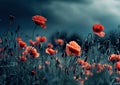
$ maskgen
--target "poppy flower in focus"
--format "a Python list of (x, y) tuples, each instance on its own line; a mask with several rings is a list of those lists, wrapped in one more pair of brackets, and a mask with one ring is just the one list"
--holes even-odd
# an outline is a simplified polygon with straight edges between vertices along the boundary
[(98, 33), (94, 33), (100, 37), (104, 37), (105, 36), (105, 32), (102, 32)]
[(60, 45), (63, 45), (64, 41), (61, 39), (56, 39), (55, 42)]
[(67, 56), (71, 56), (69, 55), (76, 56), (80, 56), (81, 54), (81, 47), (74, 41), (70, 41), (69, 44), (66, 45), (66, 52)]
[(93, 32), (100, 37), (104, 37), (105, 35), (104, 31), (103, 33), (104, 27), (104, 26), (100, 24), (94, 24), (93, 27)]
[(19, 46), (22, 48), (26, 48), (27, 44), (26, 43), (22, 41), (18, 41)]
[(57, 50), (53, 50), (52, 48), (46, 48), (46, 53), (50, 55), (53, 55), (57, 53)]
[(43, 28), (45, 29), (46, 27), (46, 23), (47, 19), (45, 17), (38, 15), (36, 15), (32, 17), (32, 19), (35, 23), (35, 24), (39, 25)]
[(53, 48), (53, 45), (50, 43), (48, 43), (47, 46), (47, 48)]

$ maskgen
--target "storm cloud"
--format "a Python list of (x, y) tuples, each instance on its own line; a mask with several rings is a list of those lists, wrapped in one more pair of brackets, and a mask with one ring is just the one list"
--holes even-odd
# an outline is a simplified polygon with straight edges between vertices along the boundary
[(92, 32), (92, 25), (95, 23), (100, 23), (104, 25), (106, 29), (105, 30), (106, 32), (113, 29), (117, 29), (117, 27), (120, 23), (120, 7), (119, 3), (120, 4), (119, 0), (17, 0), (19, 1), (11, 0), (1, 0), (0, 3), (0, 11), (1, 9), (0, 17), (3, 21), (4, 22), (6, 18), (9, 14), (13, 14), (16, 18), (17, 22), (21, 24), (23, 29), (30, 31), (29, 29), (33, 29), (34, 24), (31, 19), (32, 16), (38, 14), (43, 16), (47, 18), (47, 31), (45, 31), (46, 34), (48, 30), (50, 34), (56, 31), (68, 31), (68, 33), (73, 33), (71, 32), (79, 33), (83, 35), (85, 35)]

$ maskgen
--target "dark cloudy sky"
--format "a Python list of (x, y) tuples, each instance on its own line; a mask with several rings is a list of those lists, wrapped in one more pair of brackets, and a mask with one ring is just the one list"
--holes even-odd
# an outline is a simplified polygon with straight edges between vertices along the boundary
[(118, 0), (0, 0), (0, 30), (6, 30), (3, 28), (7, 28), (8, 20), (8, 16), (11, 14), (15, 16), (15, 23), (21, 25), (21, 29), (26, 30), (23, 32), (27, 31), (27, 33), (31, 33), (32, 30), (34, 26), (34, 24), (31, 18), (34, 15), (41, 15), (47, 18), (47, 29), (43, 31), (43, 30), (41, 31), (38, 27), (37, 32), (40, 32), (41, 34), (52, 33), (56, 31), (68, 31), (68, 33), (78, 33), (84, 35), (85, 35), (92, 32), (92, 25), (95, 23), (100, 23), (104, 25), (105, 29), (106, 32), (112, 29), (117, 29), (118, 24), (120, 24), (120, 1)]

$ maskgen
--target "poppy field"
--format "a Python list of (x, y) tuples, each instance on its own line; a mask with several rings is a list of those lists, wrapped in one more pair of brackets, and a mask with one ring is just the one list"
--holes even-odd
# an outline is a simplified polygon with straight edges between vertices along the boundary
[[(31, 30), (32, 34), (30, 38), (29, 35), (23, 34), (20, 33), (20, 25), (16, 26), (16, 30), (12, 30), (12, 31), (8, 29), (0, 34), (0, 85), (120, 85), (120, 36), (120, 32), (115, 30), (108, 33), (103, 32), (105, 28), (102, 24), (98, 23), (93, 24), (93, 27), (91, 27), (92, 33), (89, 33), (87, 37), (83, 38), (79, 35), (77, 34), (69, 35), (68, 37), (66, 32), (61, 32), (63, 33), (57, 32), (49, 37), (51, 37), (52, 38), (47, 38), (45, 33), (44, 36), (40, 35), (36, 35), (36, 29), (47, 30), (47, 23), (46, 25), (47, 20), (46, 18), (40, 15), (36, 15), (31, 18), (31, 23), (33, 20), (33, 22), (35, 26), (33, 30)], [(10, 23), (11, 25), (14, 19), (14, 16), (10, 15)]]

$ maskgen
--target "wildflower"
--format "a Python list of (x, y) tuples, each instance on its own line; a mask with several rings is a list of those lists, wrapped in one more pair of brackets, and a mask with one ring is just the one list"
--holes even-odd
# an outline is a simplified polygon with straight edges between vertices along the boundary
[(115, 68), (119, 71), (120, 71), (120, 61), (115, 64)]
[(50, 43), (48, 43), (47, 46), (47, 48), (53, 48), (53, 45)]
[(118, 55), (116, 54), (111, 54), (108, 58), (108, 60), (112, 62), (118, 59)]
[(25, 61), (28, 59), (24, 56), (19, 56), (20, 60)]
[(60, 45), (63, 45), (64, 41), (61, 39), (56, 39), (55, 42)]
[(40, 43), (38, 42), (34, 42), (36, 41), (29, 40), (29, 43), (34, 46), (34, 45), (38, 45)]
[(90, 70), (86, 70), (85, 69), (84, 74), (88, 76), (92, 76), (93, 74), (94, 73), (90, 72)]
[(67, 56), (73, 55), (74, 56), (80, 56), (81, 54), (81, 47), (74, 41), (70, 41), (69, 44), (66, 45), (66, 52)]
[(77, 59), (77, 63), (78, 63), (82, 65), (85, 63), (84, 60), (83, 60), (79, 58)]
[(20, 41), (22, 41), (22, 38), (20, 37), (18, 37), (16, 38), (17, 42)]
[(53, 50), (52, 48), (46, 48), (46, 53), (50, 55), (53, 55), (57, 53), (57, 50)]
[(93, 32), (100, 37), (104, 37), (105, 35), (104, 31), (103, 33), (104, 27), (104, 26), (100, 24), (94, 24), (93, 27)]
[(44, 36), (42, 36), (40, 40), (41, 44), (42, 43), (46, 42), (47, 38)]
[(97, 71), (98, 73), (104, 70), (105, 69), (104, 65), (103, 65), (99, 63), (97, 66)]
[(46, 42), (47, 38), (44, 36), (40, 36), (42, 37), (39, 36), (37, 37), (36, 38), (36, 42), (38, 42), (42, 43)]
[(39, 25), (43, 28), (45, 29), (46, 27), (46, 23), (47, 19), (45, 17), (38, 15), (36, 15), (32, 17), (32, 19), (35, 23), (35, 24)]
[(27, 44), (26, 43), (22, 41), (18, 41), (19, 46), (22, 48), (26, 48)]
[(39, 54), (35, 48), (31, 46), (27, 46), (26, 49), (22, 54), (24, 55), (29, 53), (29, 54), (35, 58), (39, 57), (40, 56), (40, 52)]

